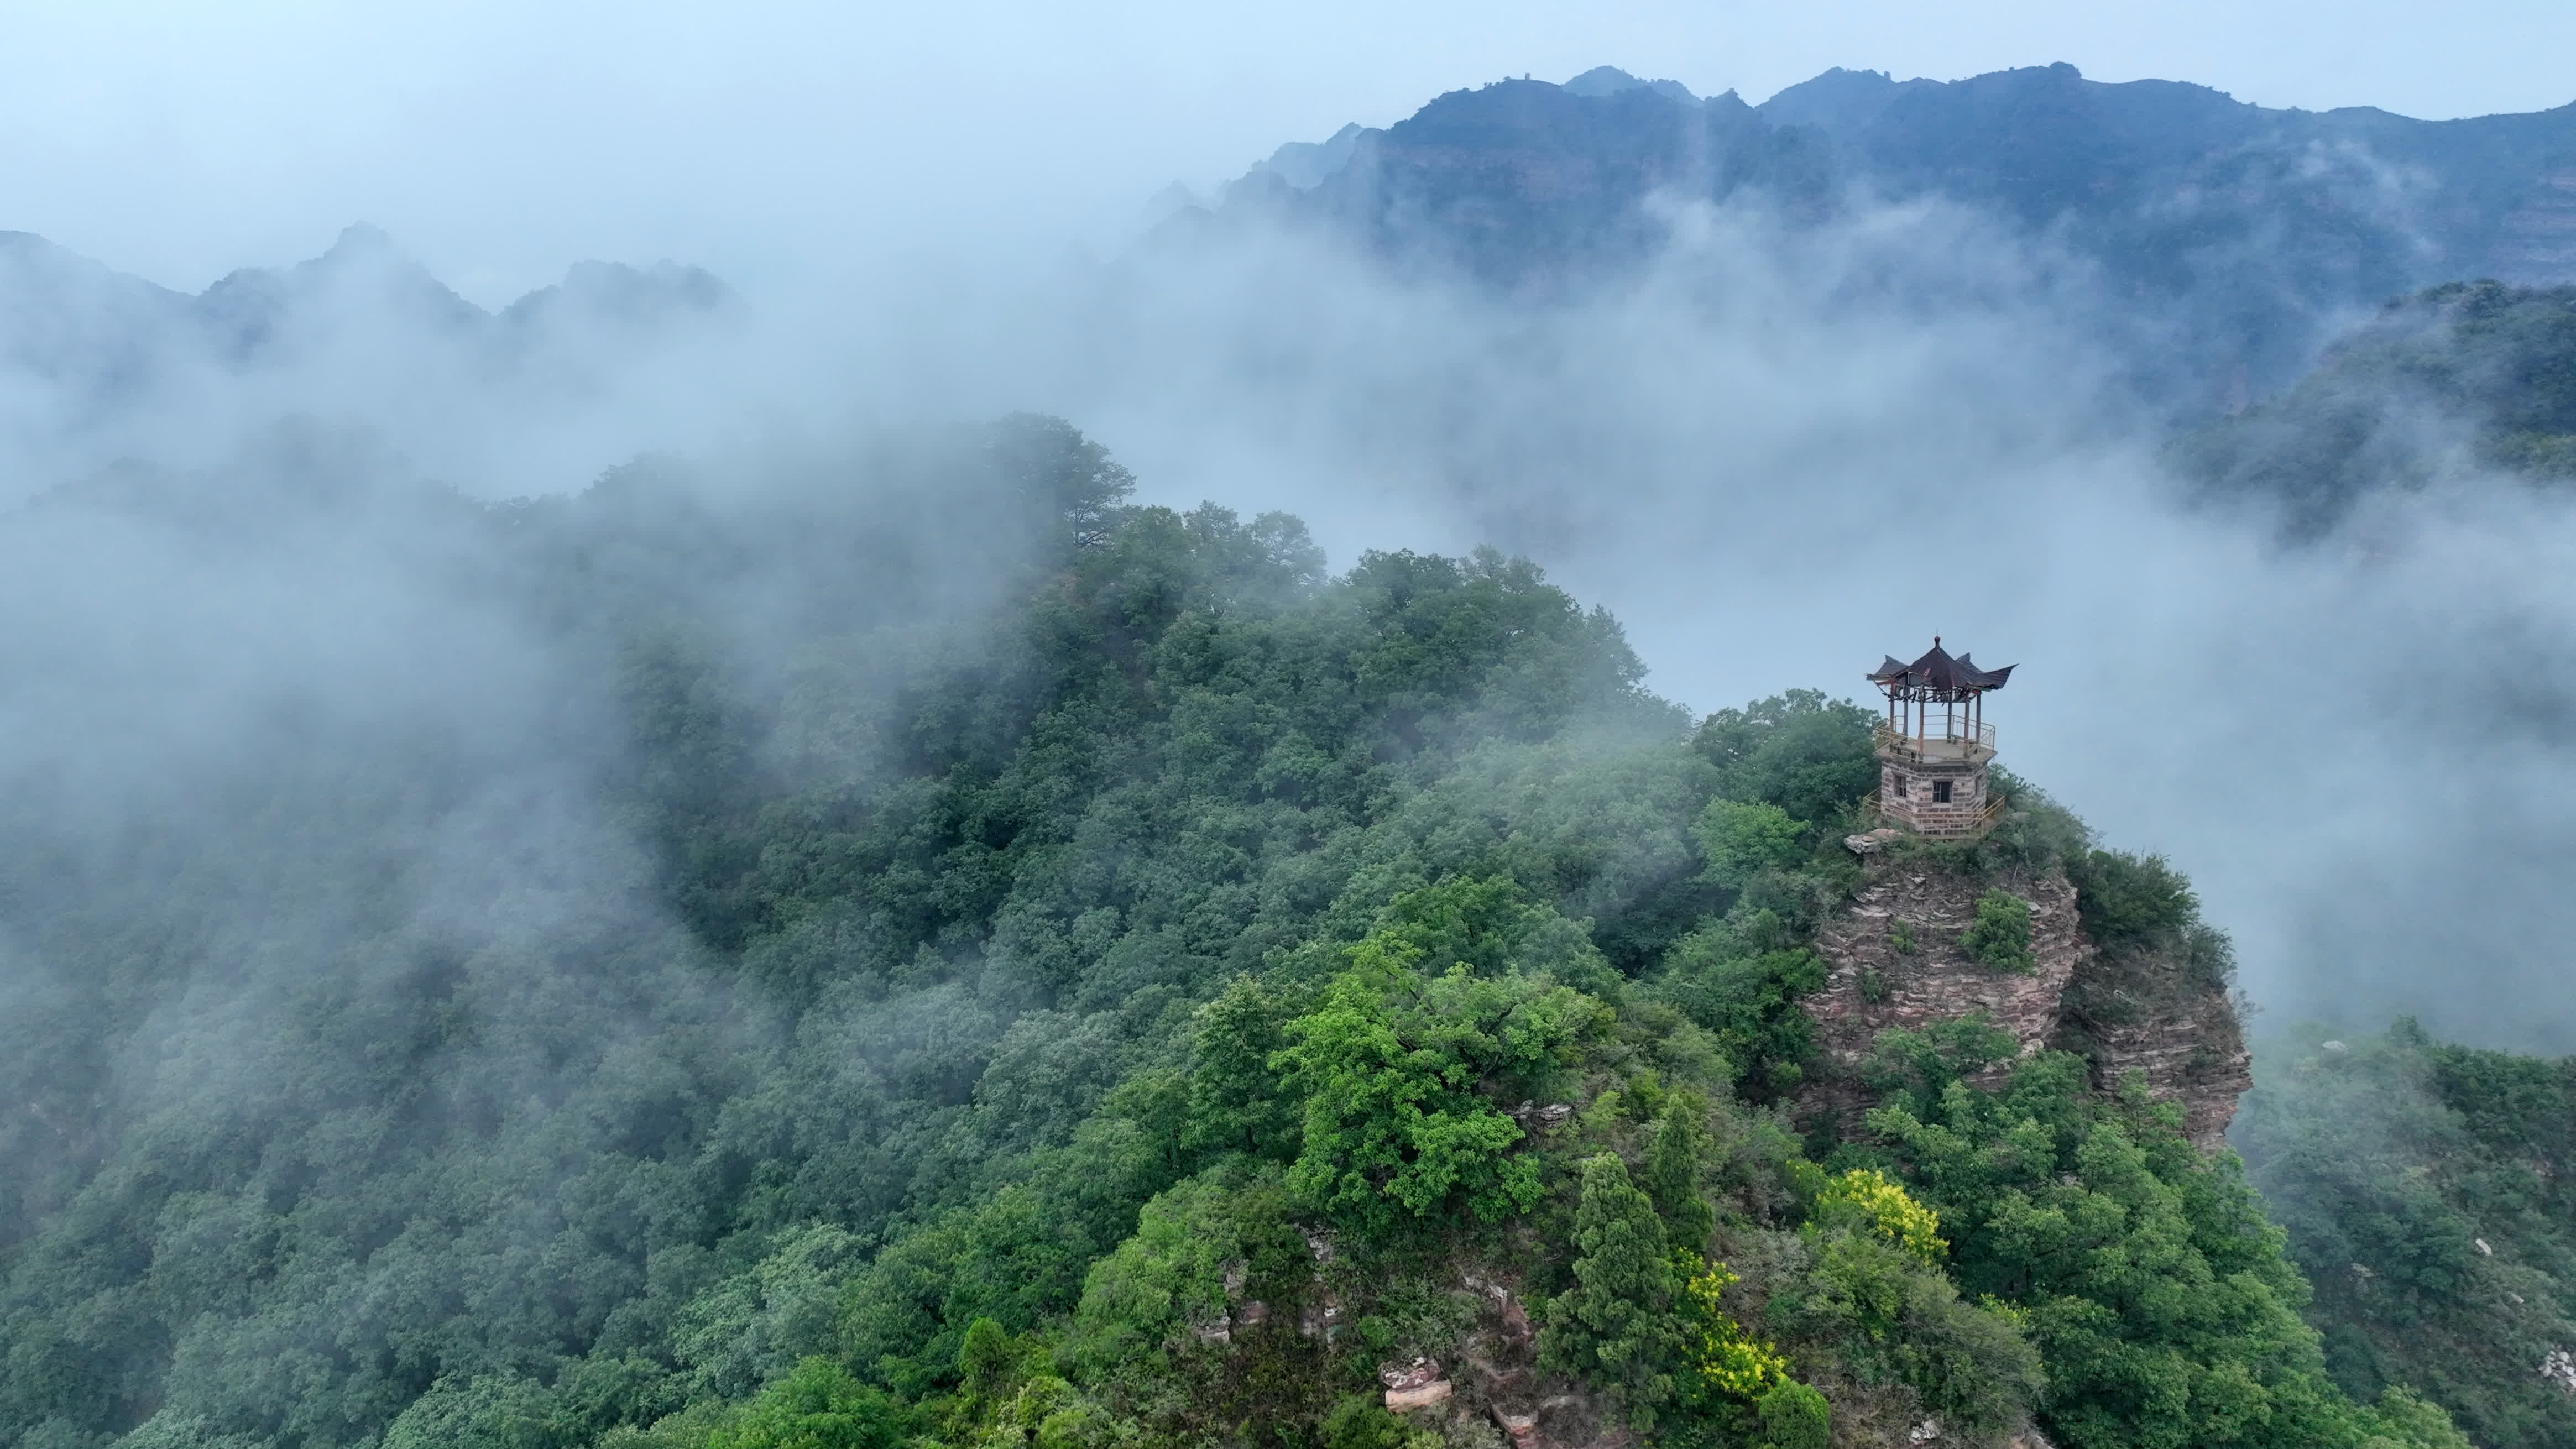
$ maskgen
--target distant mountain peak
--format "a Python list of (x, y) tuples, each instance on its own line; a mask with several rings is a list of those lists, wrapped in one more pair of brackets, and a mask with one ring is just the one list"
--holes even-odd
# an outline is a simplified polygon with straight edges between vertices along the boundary
[[(263, 408), (286, 377), (313, 384), (300, 404), (364, 422), (411, 426), (431, 396), (469, 407), (550, 388), (561, 396), (604, 388), (643, 355), (743, 317), (741, 300), (710, 272), (665, 261), (643, 268), (604, 262), (576, 262), (556, 285), (534, 291), (496, 315), (461, 297), (381, 228), (362, 223), (345, 228), (321, 254), (281, 266), (240, 268), (193, 295), (158, 287), (25, 232), (0, 232), (0, 394), (52, 398), (57, 405), (0, 418), (0, 447), (31, 447), (76, 472), (84, 460), (135, 452), (135, 440), (186, 436), (202, 416), (225, 416), (232, 401)], [(413, 436), (436, 456), (445, 438)], [(227, 390), (252, 377), (266, 378), (247, 392)]]
[(409, 260), (389, 233), (371, 223), (360, 221), (346, 226), (322, 255), (326, 257), (398, 257)]
[(1266, 160), (1255, 165), (1252, 171), (1274, 175), (1296, 190), (1310, 190), (1346, 165), (1366, 130), (1355, 122), (1347, 124), (1322, 143), (1292, 142), (1283, 144)]
[(1919, 79), (1897, 82), (1887, 71), (1853, 70), (1836, 67), (1782, 90), (1755, 108), (1764, 119), (1775, 125), (1807, 125), (1837, 136), (1855, 133), (1875, 120), (1908, 91), (1933, 87), (1939, 83)]
[(1573, 94), (1589, 97), (1602, 97), (1639, 89), (1648, 90), (1684, 104), (1696, 104), (1700, 98), (1676, 80), (1665, 79), (1645, 80), (1615, 67), (1604, 65), (1586, 71), (1565, 81), (1561, 88)]

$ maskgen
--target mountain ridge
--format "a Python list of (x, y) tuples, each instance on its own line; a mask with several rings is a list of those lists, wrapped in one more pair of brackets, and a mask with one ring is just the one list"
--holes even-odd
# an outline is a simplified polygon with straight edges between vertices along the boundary
[(1879, 204), (1941, 200), (1983, 211), (2034, 245), (2061, 249), (2094, 269), (2099, 311), (2131, 319), (2128, 336), (2163, 330), (2172, 353), (2147, 389), (2210, 410), (2232, 392), (2284, 385), (2348, 317), (2429, 285), (2478, 276), (2531, 285), (2576, 281), (2576, 107), (2429, 122), (2361, 106), (2321, 112), (2264, 108), (2187, 81), (2094, 82), (2064, 62), (1942, 82), (1835, 68), (1752, 106), (1731, 91), (1702, 101), (1603, 66), (1564, 85), (1514, 79), (1444, 93), (1387, 127), (1344, 130), (1293, 179), (1261, 167), (1227, 188), (1206, 217), (1313, 225), (1396, 261), (1432, 261), (1517, 296), (1574, 295), (1650, 263), (1673, 231), (1658, 203), (1762, 205), (1811, 230)]
[(663, 387), (673, 366), (693, 369), (745, 331), (750, 309), (727, 284), (702, 268), (665, 261), (643, 268), (602, 260), (572, 263), (560, 280), (489, 311), (458, 294), (379, 228), (352, 225), (319, 255), (283, 266), (237, 268), (192, 295), (120, 272), (29, 232), (0, 233), (0, 446), (29, 490), (131, 459), (207, 462), (282, 419), (301, 416), (374, 429), (425, 464), (481, 488), (536, 492), (597, 471), (637, 447), (631, 427), (608, 425), (607, 414), (623, 399), (630, 413), (668, 417), (670, 406), (634, 407), (634, 393)]
[(360, 301), (385, 308), (391, 321), (411, 324), (423, 335), (505, 349), (543, 346), (538, 326), (569, 306), (581, 309), (563, 320), (593, 326), (671, 319), (691, 312), (717, 317), (743, 305), (731, 288), (702, 268), (664, 261), (647, 268), (590, 259), (570, 264), (563, 279), (488, 311), (458, 294), (380, 229), (363, 222), (346, 227), (321, 254), (287, 265), (236, 268), (193, 294), (126, 274), (28, 231), (0, 232), (0, 310), (12, 360), (37, 371), (66, 371), (18, 339), (67, 335), (80, 330), (82, 315), (123, 314), (127, 335), (103, 340), (120, 353), (148, 342), (203, 354), (232, 367), (270, 362), (316, 310), (337, 301)]

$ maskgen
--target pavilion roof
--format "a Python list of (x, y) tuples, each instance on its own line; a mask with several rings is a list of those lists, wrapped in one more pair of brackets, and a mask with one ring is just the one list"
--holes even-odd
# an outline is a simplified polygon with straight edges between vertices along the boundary
[(1872, 682), (1891, 688), (1963, 694), (2003, 688), (2015, 666), (2009, 665), (1990, 671), (1977, 668), (1966, 653), (1953, 657), (1942, 648), (1936, 636), (1933, 649), (1908, 665), (1888, 655), (1880, 668), (1865, 676)]

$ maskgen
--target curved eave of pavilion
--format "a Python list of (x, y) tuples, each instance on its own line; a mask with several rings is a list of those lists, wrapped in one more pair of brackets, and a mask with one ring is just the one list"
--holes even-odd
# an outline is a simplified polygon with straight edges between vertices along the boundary
[(1864, 677), (1896, 698), (1948, 702), (1961, 700), (2004, 687), (2016, 666), (2009, 665), (1993, 670), (1979, 669), (1968, 655), (1950, 656), (1936, 641), (1932, 650), (1908, 665), (1886, 655), (1881, 667)]

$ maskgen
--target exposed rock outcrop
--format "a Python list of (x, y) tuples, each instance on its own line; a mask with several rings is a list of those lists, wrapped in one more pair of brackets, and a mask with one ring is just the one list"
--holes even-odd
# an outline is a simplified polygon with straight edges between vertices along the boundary
[(2070, 984), (2065, 1015), (2050, 1045), (2083, 1053), (2092, 1059), (2097, 1086), (2111, 1087), (2133, 1071), (2143, 1073), (2153, 1095), (2182, 1107), (2186, 1135), (2205, 1152), (2219, 1148), (2240, 1099), (2252, 1086), (2251, 1059), (2236, 1010), (2221, 987), (2179, 979), (2169, 963), (2147, 958), (2098, 957)]
[(1499, 1276), (1469, 1271), (1462, 1282), (1483, 1301), (1475, 1328), (1462, 1342), (1448, 1379), (1457, 1391), (1450, 1412), (1480, 1418), (1500, 1429), (1512, 1449), (1626, 1449), (1636, 1441), (1622, 1422), (1578, 1386), (1538, 1370), (1532, 1317), (1512, 1284)]
[[(1982, 878), (1921, 853), (1873, 839), (1856, 898), (1818, 933), (1816, 946), (1828, 969), (1825, 985), (1804, 1002), (1817, 1027), (1820, 1072), (1799, 1097), (1802, 1110), (1850, 1131), (1870, 1100), (1856, 1073), (1878, 1033), (1981, 1013), (2014, 1037), (2023, 1055), (2048, 1047), (2076, 1051), (2092, 1060), (2096, 1085), (2108, 1088), (2133, 1071), (2142, 1072), (2153, 1095), (2181, 1106), (2188, 1136), (2204, 1150), (2215, 1150), (2250, 1079), (2250, 1062), (2236, 1013), (2217, 977), (2193, 970), (2183, 947), (2103, 953), (2084, 934), (2075, 888), (2058, 869)], [(2030, 904), (2033, 971), (2001, 972), (1971, 957), (1958, 941), (1975, 916), (1976, 899), (1990, 888), (2008, 891)]]
[[(1819, 932), (1815, 946), (1827, 965), (1826, 983), (1804, 1003), (1816, 1026), (1821, 1072), (1801, 1099), (1808, 1111), (1830, 1113), (1844, 1130), (1853, 1129), (1869, 1098), (1856, 1075), (1878, 1033), (1891, 1028), (1920, 1029), (1932, 1023), (1980, 1013), (2014, 1036), (2024, 1054), (2041, 1049), (2058, 1029), (2066, 985), (2094, 950), (2081, 931), (2073, 889), (2061, 872), (1986, 883), (1914, 854), (1872, 856), (1856, 899)], [(2029, 902), (2034, 969), (2026, 974), (1999, 970), (1971, 957), (1958, 941), (1974, 919), (1977, 897), (1998, 886)]]

